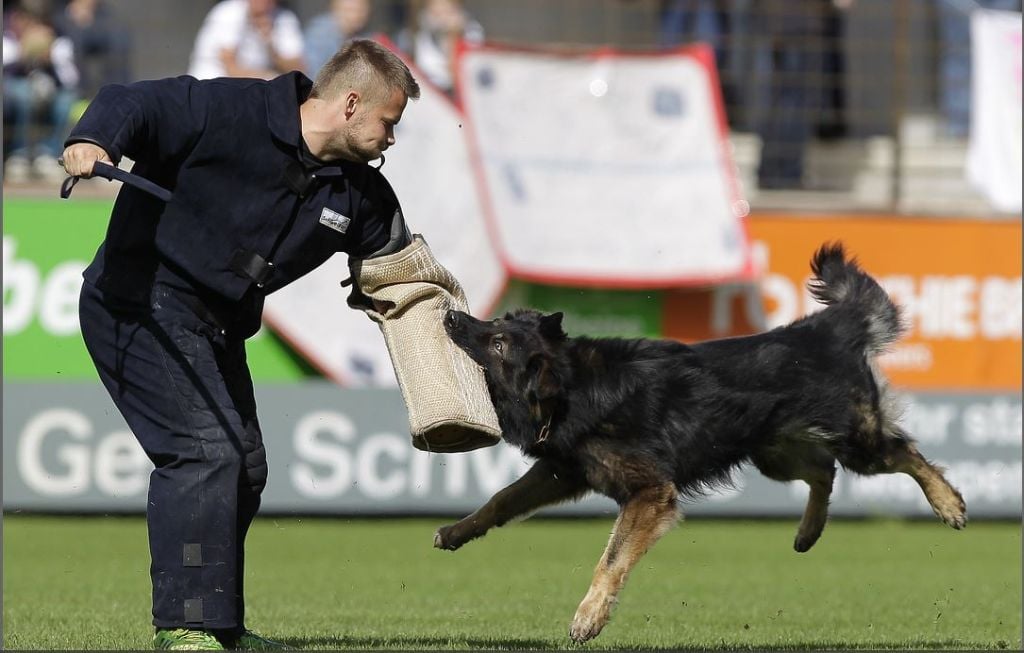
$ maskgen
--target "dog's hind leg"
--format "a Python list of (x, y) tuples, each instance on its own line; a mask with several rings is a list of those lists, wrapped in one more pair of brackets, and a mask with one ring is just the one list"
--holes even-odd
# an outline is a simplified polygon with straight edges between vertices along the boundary
[(642, 555), (678, 521), (679, 513), (676, 503), (677, 491), (673, 484), (667, 483), (643, 490), (635, 494), (622, 506), (606, 549), (596, 568), (590, 588), (578, 608), (570, 629), (570, 637), (578, 643), (586, 642), (598, 635), (609, 620), (612, 607), (631, 570)]
[(558, 474), (547, 461), (539, 460), (520, 478), (497, 493), (475, 512), (454, 524), (442, 527), (435, 533), (434, 546), (441, 549), (456, 550), (464, 544), (485, 534), (493, 527), (501, 526), (514, 519), (528, 514), (544, 506), (577, 498), (587, 491), (587, 487), (583, 483)]

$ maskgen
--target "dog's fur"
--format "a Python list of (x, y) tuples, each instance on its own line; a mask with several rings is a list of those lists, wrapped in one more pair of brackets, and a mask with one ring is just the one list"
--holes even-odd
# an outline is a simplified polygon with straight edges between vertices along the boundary
[(780, 481), (803, 480), (810, 486), (809, 498), (793, 547), (804, 553), (817, 541), (825, 524), (836, 462), (856, 474), (907, 473), (918, 483), (938, 517), (958, 530), (966, 524), (965, 503), (939, 470), (920, 455), (911, 437), (898, 425), (894, 405), (874, 361), (903, 331), (899, 311), (879, 285), (836, 245), (825, 245), (813, 256), (810, 290), (826, 309), (763, 334), (687, 345), (669, 340), (568, 338), (561, 328), (561, 317), (523, 309), (486, 323), (454, 310), (445, 315), (446, 331), (482, 367), (505, 439), (538, 460), (531, 469), (467, 518), (438, 530), (434, 546), (451, 551), (495, 528), (546, 505), (576, 499), (593, 490), (614, 499), (621, 507), (612, 535), (570, 628), (570, 637), (579, 643), (595, 637), (607, 623), (615, 599), (635, 563), (679, 518), (677, 499), (696, 495), (727, 480), (734, 469), (748, 461), (769, 478)]

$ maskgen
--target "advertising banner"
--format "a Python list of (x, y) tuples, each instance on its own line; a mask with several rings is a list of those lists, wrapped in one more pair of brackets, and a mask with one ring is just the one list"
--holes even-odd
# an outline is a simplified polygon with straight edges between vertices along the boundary
[(547, 311), (564, 311), (567, 332), (575, 335), (667, 337), (687, 342), (749, 334), (784, 324), (822, 308), (806, 291), (811, 254), (823, 243), (841, 240), (902, 307), (908, 328), (905, 336), (880, 362), (893, 384), (901, 389), (973, 392), (1021, 389), (1021, 265), (1021, 225), (1019, 221), (962, 220), (876, 215), (789, 215), (754, 213), (748, 222), (760, 276), (757, 282), (659, 290), (591, 289), (512, 281), (501, 307), (530, 306)]
[[(60, 200), (5, 198), (3, 203), (3, 372), (5, 381), (30, 379), (55, 381), (98, 380), (81, 338), (78, 317), (78, 301), (84, 271), (103, 239), (112, 206), (112, 200)], [(264, 328), (247, 345), (248, 356), (256, 381), (298, 381), (309, 376), (311, 368)]]
[[(786, 215), (758, 213), (747, 219), (762, 278), (757, 282), (679, 289), (602, 289), (548, 285), (515, 280), (501, 296), (496, 311), (525, 305), (565, 313), (568, 332), (575, 335), (662, 336), (691, 341), (745, 334), (787, 322), (819, 307), (805, 291), (810, 255), (823, 242), (841, 239), (904, 308), (909, 328), (906, 338), (882, 361), (887, 374), (898, 387), (914, 390), (962, 391), (1019, 390), (1021, 386), (1021, 222), (864, 215)], [(110, 208), (110, 202), (7, 199), (4, 203), (4, 358), (4, 380), (71, 381), (96, 378), (80, 337), (76, 311), (82, 272), (102, 238)], [(297, 353), (266, 327), (247, 344), (251, 369), (258, 382), (296, 381), (319, 376), (308, 361), (312, 349), (322, 350), (321, 356), (341, 355), (341, 341), (358, 341), (362, 353), (347, 359), (353, 374), (344, 379), (350, 386), (394, 385), (390, 361), (375, 323), (345, 305), (346, 290), (339, 286), (343, 271), (297, 288), (304, 292), (285, 303), (307, 321), (290, 321), (289, 333), (305, 330), (324, 335)], [(470, 269), (461, 270), (470, 282), (477, 277)]]
[[(389, 389), (345, 390), (325, 381), (300, 384), (261, 384), (256, 388), (270, 471), (262, 505), (264, 514), (467, 514), (500, 489), (518, 478), (531, 464), (515, 449), (504, 444), (461, 454), (430, 454), (412, 448), (400, 392)], [(3, 489), (5, 511), (83, 512), (144, 512), (151, 466), (99, 384), (7, 383), (4, 388)], [(972, 395), (915, 393), (910, 395), (904, 426), (918, 438), (923, 453), (948, 469), (948, 479), (963, 492), (971, 517), (1021, 517), (1021, 396), (1002, 392)], [(683, 506), (687, 515), (800, 516), (808, 487), (800, 482), (783, 484), (770, 481), (748, 468), (737, 475), (735, 485)], [(932, 516), (917, 484), (905, 475), (858, 476), (839, 473), (830, 508), (834, 515)], [(617, 507), (608, 499), (593, 496), (582, 502), (548, 510), (547, 514), (613, 515)]]
[(3, 378), (69, 379), (97, 377), (81, 341), (78, 317), (78, 301), (84, 271), (103, 238), (112, 203), (105, 201), (84, 201), (74, 205), (42, 200), (5, 200), (3, 220)]
[(822, 307), (806, 293), (810, 259), (816, 248), (826, 241), (842, 241), (902, 308), (908, 330), (904, 338), (881, 359), (881, 366), (896, 387), (918, 390), (968, 391), (1021, 390), (1022, 263), (1020, 221), (949, 220), (929, 218), (841, 215), (795, 216), (756, 214), (750, 220), (750, 228), (765, 269), (761, 284), (767, 328), (775, 327)]
[(752, 277), (749, 247), (742, 219), (744, 206), (737, 194), (720, 95), (710, 51), (701, 46), (664, 53), (642, 55), (600, 51), (572, 55), (467, 45), (458, 56), (458, 88), (464, 104), (475, 159), (501, 255), (512, 277), (555, 284), (647, 288), (733, 281)]

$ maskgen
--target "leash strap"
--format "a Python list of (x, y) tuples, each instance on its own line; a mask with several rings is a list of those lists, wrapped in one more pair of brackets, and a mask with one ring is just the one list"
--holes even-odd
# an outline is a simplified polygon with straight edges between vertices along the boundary
[[(92, 175), (110, 180), (117, 180), (143, 191), (165, 202), (171, 201), (172, 193), (168, 190), (144, 178), (103, 162), (95, 161)], [(81, 178), (76, 176), (69, 176), (62, 184), (59, 196), (63, 199), (68, 199), (74, 187)]]

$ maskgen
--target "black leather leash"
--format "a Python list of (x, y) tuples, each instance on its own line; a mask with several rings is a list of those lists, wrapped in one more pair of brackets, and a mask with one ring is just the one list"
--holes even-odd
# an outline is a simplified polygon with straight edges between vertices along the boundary
[[(109, 180), (117, 180), (150, 194), (165, 202), (171, 201), (172, 192), (144, 178), (103, 162), (96, 161), (91, 175)], [(59, 196), (63, 199), (68, 199), (74, 187), (81, 178), (77, 176), (69, 176), (62, 184)], [(57, 161), (63, 165), (63, 161)]]

